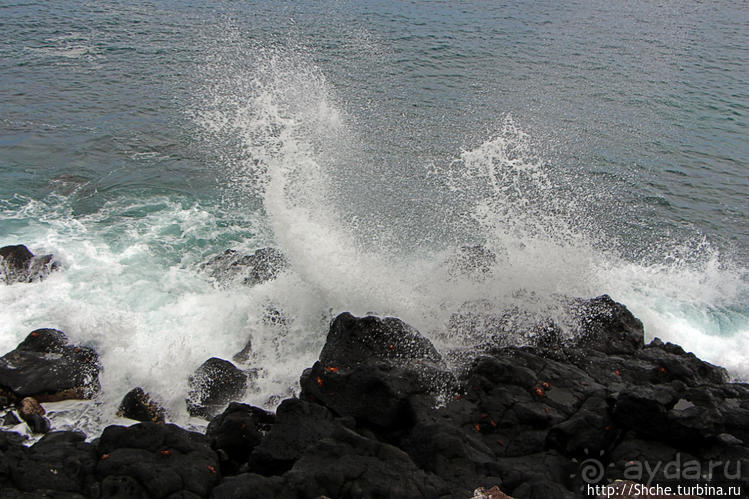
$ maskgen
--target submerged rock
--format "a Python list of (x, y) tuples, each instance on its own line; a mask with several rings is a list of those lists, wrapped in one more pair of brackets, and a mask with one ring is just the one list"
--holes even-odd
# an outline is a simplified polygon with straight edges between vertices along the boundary
[(51, 254), (36, 256), (24, 245), (13, 245), (0, 248), (0, 280), (7, 284), (22, 283), (26, 283), (44, 279), (49, 273), (59, 268), (59, 264), (54, 260), (54, 256)]
[(99, 372), (98, 357), (94, 349), (69, 344), (67, 337), (62, 331), (51, 329), (37, 329), (29, 334), (15, 349), (0, 358), (0, 385), (17, 399), (32, 396), (40, 402), (91, 398), (99, 389)]
[(189, 379), (190, 390), (187, 400), (187, 408), (190, 415), (209, 418), (217, 414), (231, 401), (241, 397), (248, 385), (249, 376), (247, 372), (241, 370), (229, 361), (213, 357), (204, 362)]
[(142, 388), (136, 387), (125, 395), (121, 403), (117, 413), (118, 417), (123, 417), (143, 422), (159, 422), (163, 423), (165, 420), (165, 410), (157, 403), (151, 399), (150, 395), (145, 392)]
[(222, 254), (214, 257), (201, 265), (201, 269), (205, 272), (220, 285), (229, 285), (235, 283), (252, 286), (275, 279), (287, 266), (286, 257), (277, 249), (269, 247), (257, 249), (253, 254), (243, 255), (235, 250), (229, 249)]

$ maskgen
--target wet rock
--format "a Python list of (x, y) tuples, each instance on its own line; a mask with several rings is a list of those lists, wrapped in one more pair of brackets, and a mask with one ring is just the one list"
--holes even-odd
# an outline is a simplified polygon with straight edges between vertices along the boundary
[(16, 426), (14, 425), (20, 424), (21, 420), (17, 417), (15, 413), (11, 411), (9, 411), (3, 416), (2, 420), (2, 424), (5, 426)]
[[(111, 490), (131, 490), (138, 494), (143, 489), (149, 497), (167, 497), (173, 494), (188, 494), (181, 497), (208, 496), (210, 491), (220, 480), (218, 456), (210, 447), (208, 439), (204, 435), (184, 430), (173, 424), (139, 423), (130, 427), (110, 426), (103, 431), (97, 445), (96, 477)], [(120, 478), (128, 476), (131, 480)]]
[(231, 362), (213, 357), (204, 362), (189, 379), (190, 390), (187, 401), (187, 408), (190, 415), (209, 418), (217, 414), (231, 401), (242, 396), (248, 385), (248, 374), (235, 366)]
[(165, 422), (165, 411), (159, 404), (152, 400), (150, 396), (139, 387), (136, 387), (125, 395), (121, 403), (117, 413), (118, 417), (123, 417), (143, 422), (149, 421), (152, 422)]
[(277, 410), (275, 422), (267, 435), (253, 451), (249, 459), (249, 467), (251, 471), (265, 475), (279, 475), (289, 470), (307, 449), (322, 439), (331, 436), (334, 431), (342, 426), (341, 421), (335, 419), (333, 414), (326, 408), (317, 404), (302, 400), (292, 398), (283, 401)]
[(327, 366), (342, 367), (352, 367), (358, 364), (369, 363), (375, 360), (383, 360), (395, 365), (412, 364), (416, 362), (425, 362), (440, 363), (442, 358), (433, 345), (416, 330), (399, 319), (390, 317), (382, 319), (372, 316), (357, 318), (348, 313), (343, 313), (336, 317), (331, 325), (325, 344), (319, 356), (319, 361)]
[(221, 459), (221, 468), (224, 475), (236, 474), (241, 465), (247, 462), (252, 451), (260, 442), (276, 420), (276, 416), (262, 409), (245, 404), (232, 402), (223, 413), (213, 418), (207, 428), (206, 435), (210, 440), (212, 448), (218, 452)]
[(24, 421), (26, 422), (33, 433), (47, 433), (50, 429), (50, 423), (44, 416), (46, 413), (45, 409), (41, 406), (37, 400), (32, 397), (26, 397), (20, 401), (18, 408), (19, 414)]
[(420, 470), (411, 460), (407, 454), (391, 445), (366, 438), (350, 430), (340, 428), (330, 438), (324, 439), (308, 449), (305, 453), (283, 477), (288, 490), (309, 497), (323, 495), (331, 497), (386, 497), (395, 499), (400, 498), (436, 498), (448, 495), (450, 491), (439, 477)]
[(602, 352), (606, 354), (633, 354), (644, 347), (644, 332), (642, 323), (623, 305), (616, 302), (607, 295), (603, 295), (589, 300), (575, 300), (570, 307), (579, 320), (579, 331), (575, 346), (579, 348), (588, 349)]
[(85, 435), (77, 432), (51, 432), (21, 454), (11, 466), (11, 472), (13, 483), (19, 490), (28, 492), (37, 491), (54, 491), (58, 494), (65, 493), (87, 494), (94, 482), (93, 472), (96, 465), (96, 454), (94, 445), (85, 442)]
[(80, 398), (91, 398), (99, 389), (98, 375), (99, 371), (98, 357), (94, 349), (69, 344), (64, 332), (52, 329), (38, 329), (29, 334), (17, 348), (0, 358), (0, 384), (17, 399), (32, 396), (41, 402)]
[(12, 245), (0, 248), (0, 281), (3, 281), (7, 284), (22, 283), (26, 283), (44, 279), (49, 273), (59, 268), (59, 266), (51, 254), (36, 256), (23, 245)]
[(218, 283), (224, 286), (237, 283), (251, 286), (275, 279), (287, 266), (286, 257), (277, 249), (268, 247), (257, 249), (253, 254), (243, 255), (234, 250), (230, 249), (202, 264), (200, 268)]
[(243, 474), (226, 478), (217, 486), (211, 492), (210, 499), (235, 499), (245, 497), (254, 497), (271, 499), (288, 497), (288, 491), (282, 478), (277, 476), (268, 477), (252, 473), (245, 473)]

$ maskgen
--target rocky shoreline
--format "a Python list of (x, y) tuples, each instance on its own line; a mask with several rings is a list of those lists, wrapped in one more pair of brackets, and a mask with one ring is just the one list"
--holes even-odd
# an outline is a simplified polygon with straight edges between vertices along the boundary
[[(604, 492), (597, 488), (625, 478), (631, 484), (714, 487), (696, 495), (684, 494), (678, 497), (713, 497), (712, 491), (740, 487), (739, 498), (749, 493), (749, 385), (729, 382), (726, 370), (703, 361), (679, 347), (656, 339), (645, 345), (643, 326), (624, 306), (605, 296), (569, 304), (585, 317), (575, 338), (561, 336), (552, 324), (540, 325), (527, 346), (509, 346), (490, 341), (462, 371), (455, 373), (426, 337), (399, 319), (339, 314), (332, 322), (317, 362), (301, 374), (299, 396), (283, 400), (274, 413), (232, 400), (252, 377), (223, 359), (209, 359), (194, 375), (187, 403), (191, 413), (211, 419), (204, 435), (164, 422), (164, 412), (141, 390), (135, 389), (123, 399), (122, 415), (145, 421), (128, 427), (112, 425), (90, 442), (79, 432), (51, 431), (29, 447), (20, 434), (0, 430), (0, 497), (117, 498), (458, 498), (480, 497), (549, 498), (597, 497)], [(98, 359), (94, 350), (70, 344), (60, 330), (34, 330), (17, 348), (0, 358), (0, 402), (15, 409), (34, 432), (50, 430), (38, 401), (93, 397), (98, 392)], [(634, 497), (620, 486), (612, 497)]]

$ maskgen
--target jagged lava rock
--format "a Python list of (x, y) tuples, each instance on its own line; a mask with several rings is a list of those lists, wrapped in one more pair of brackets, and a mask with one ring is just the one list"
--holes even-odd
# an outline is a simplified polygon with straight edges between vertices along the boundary
[(154, 422), (165, 422), (165, 410), (157, 403), (140, 387), (136, 387), (125, 395), (121, 403), (117, 413), (118, 417), (123, 417), (143, 422), (149, 421)]
[(35, 256), (25, 245), (12, 245), (0, 248), (0, 280), (8, 284), (32, 282), (43, 279), (51, 272), (59, 268), (58, 263), (54, 261), (54, 256), (51, 254)]
[(173, 424), (139, 423), (129, 427), (113, 426), (106, 427), (97, 443), (96, 477), (101, 483), (102, 497), (167, 497), (173, 494), (180, 494), (184, 497), (207, 497), (211, 489), (219, 482), (220, 476), (218, 457), (210, 446), (208, 438), (201, 434), (185, 430)]
[(219, 284), (226, 285), (233, 283), (240, 283), (251, 286), (275, 279), (287, 266), (286, 258), (280, 250), (270, 247), (257, 249), (253, 254), (244, 255), (232, 249), (228, 249), (224, 253), (213, 258), (201, 265), (201, 269)]
[(424, 403), (421, 399), (426, 399), (433, 403), (438, 395), (451, 389), (456, 379), (446, 370), (441, 356), (429, 341), (414, 329), (398, 319), (368, 316), (357, 318), (348, 313), (342, 313), (332, 322), (327, 340), (316, 363), (303, 373), (300, 382), (302, 389), (300, 398), (319, 403), (330, 409), (337, 416), (348, 416), (375, 431), (397, 431), (412, 425), (414, 406)]
[(220, 411), (232, 400), (241, 396), (247, 387), (249, 377), (247, 372), (242, 371), (230, 362), (219, 358), (213, 357), (204, 362), (189, 379), (190, 392), (186, 401), (188, 412), (193, 416), (209, 418), (215, 415)]
[(79, 398), (91, 398), (99, 389), (99, 372), (98, 357), (94, 349), (69, 344), (67, 337), (62, 331), (51, 329), (39, 329), (32, 332), (12, 351), (0, 358), (0, 386), (7, 388), (18, 398), (32, 396), (40, 402)]
[(225, 411), (212, 419), (207, 428), (206, 435), (210, 441), (212, 448), (218, 452), (221, 462), (222, 474), (235, 474), (241, 465), (247, 462), (251, 452), (262, 440), (276, 420), (276, 415), (259, 408), (244, 404), (231, 402)]

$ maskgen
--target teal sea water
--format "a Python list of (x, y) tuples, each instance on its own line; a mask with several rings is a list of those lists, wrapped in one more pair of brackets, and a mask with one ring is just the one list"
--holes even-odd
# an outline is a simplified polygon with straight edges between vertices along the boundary
[[(749, 17), (747, 2), (588, 1), (515, 3), (466, 1), (164, 2), (0, 1), (0, 245), (25, 243), (36, 253), (54, 252), (64, 269), (41, 283), (0, 288), (0, 351), (8, 351), (34, 327), (55, 327), (100, 351), (104, 367), (102, 400), (67, 422), (86, 429), (106, 423), (124, 392), (139, 384), (165, 402), (175, 420), (183, 418), (187, 375), (209, 356), (230, 357), (251, 337), (260, 380), (245, 399), (269, 407), (295, 389), (299, 374), (317, 358), (330, 316), (342, 311), (399, 316), (429, 336), (442, 350), (469, 349), (481, 338), (449, 328), (451, 315), (470, 301), (499, 312), (518, 308), (536, 316), (559, 314), (560, 295), (590, 297), (605, 293), (626, 304), (644, 322), (647, 336), (673, 341), (746, 380), (749, 375)], [(201, 272), (198, 264), (228, 248), (249, 251), (270, 244), (287, 254), (291, 267), (277, 280), (252, 288), (216, 285)], [(488, 279), (455, 278), (444, 263), (464, 244), (481, 244), (498, 254)], [(269, 306), (286, 314), (283, 327), (266, 319)]]

